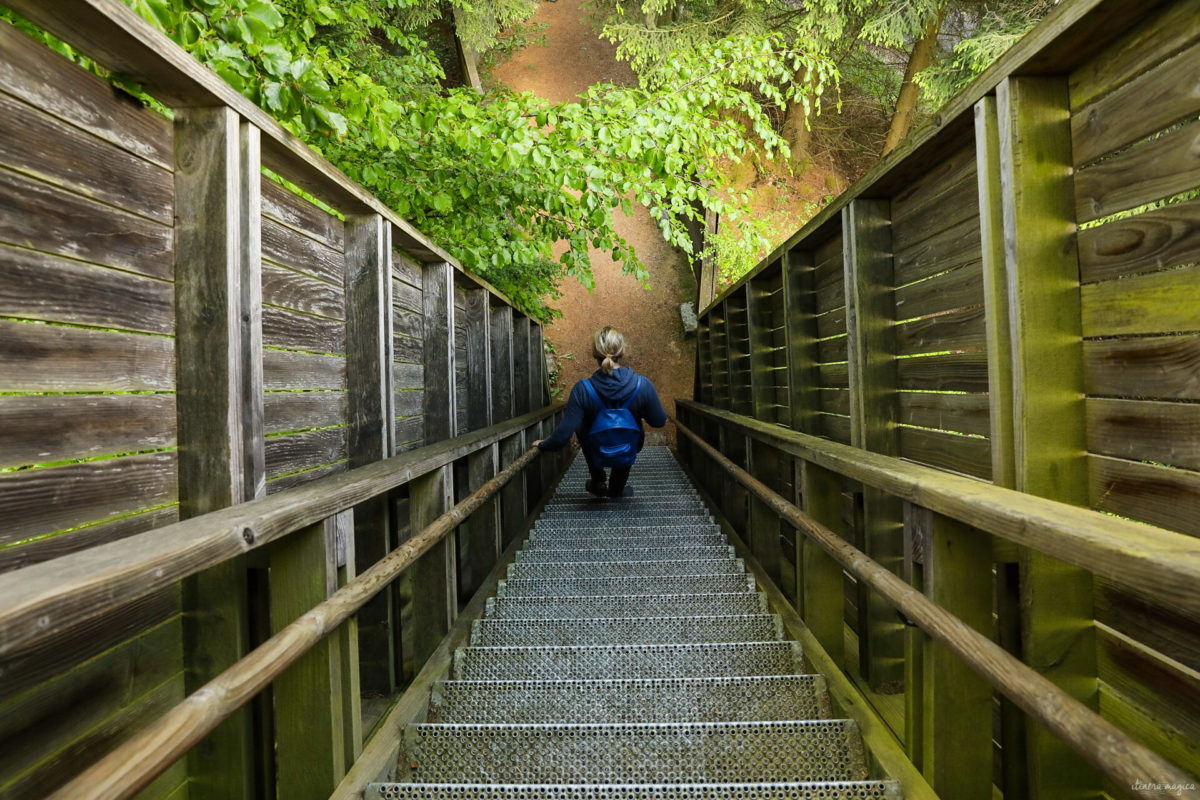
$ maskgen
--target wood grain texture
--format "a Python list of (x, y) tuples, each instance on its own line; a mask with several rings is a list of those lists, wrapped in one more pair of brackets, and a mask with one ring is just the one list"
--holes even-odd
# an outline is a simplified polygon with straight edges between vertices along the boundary
[(285, 474), (348, 458), (347, 430), (344, 426), (288, 435), (267, 437), (265, 448), (267, 476), (269, 480)]
[(314, 278), (340, 286), (343, 280), (343, 261), (342, 252), (307, 236), (264, 215), (262, 219), (262, 243), (264, 259), (280, 266), (304, 273)]
[(169, 280), (171, 277), (172, 231), (170, 227), (95, 201), (0, 167), (0, 241), (22, 247)]
[(393, 388), (398, 391), (408, 389), (424, 389), (424, 365), (401, 362), (395, 362), (393, 366)]
[(338, 461), (298, 472), (287, 474), (269, 481), (266, 485), (266, 491), (268, 495), (276, 494), (320, 479), (338, 475), (348, 470), (348, 461)]
[(144, 108), (132, 98), (113, 88), (107, 81), (85, 70), (22, 33), (6, 22), (0, 24), (0, 85), (3, 91), (62, 120), (167, 170), (173, 169), (171, 121)]
[(294, 392), (267, 392), (264, 397), (266, 433), (273, 434), (327, 427), (342, 424), (346, 421), (346, 393), (338, 391), (300, 391)]
[[(454, 325), (453, 288), (453, 270), (448, 263), (425, 265), (423, 269), (423, 315), (424, 319), (423, 358), (426, 390), (423, 394), (424, 407), (421, 412), (425, 419), (425, 438), (428, 443), (454, 437), (456, 421), (456, 391), (453, 331)], [(400, 406), (397, 400), (397, 414), (401, 415)]]
[(1200, 473), (1193, 471), (1099, 455), (1088, 455), (1090, 502), (1094, 508), (1152, 524), (1192, 536), (1200, 536)]
[(1081, 167), (1106, 154), (1133, 143), (1195, 113), (1200, 105), (1200, 97), (1196, 88), (1196, 62), (1200, 44), (1193, 44), (1184, 50), (1168, 58), (1101, 99), (1071, 114), (1071, 134), (1074, 164)]
[(341, 357), (272, 349), (265, 349), (263, 356), (265, 390), (346, 390), (345, 358)]
[[(1082, 223), (1134, 208), (1190, 190), (1200, 183), (1200, 124), (1193, 122), (1151, 141), (1139, 144), (1113, 157), (1079, 170), (1075, 177), (1076, 213)], [(1200, 97), (1195, 102), (1200, 108)]]
[[(467, 296), (465, 309), (466, 337), (466, 387), (467, 395), (465, 407), (468, 430), (477, 430), (492, 423), (491, 385), (493, 372), (491, 361), (489, 295), (483, 290), (470, 290)], [(481, 486), (486, 478), (479, 481)]]
[(514, 416), (513, 336), (513, 312), (511, 306), (501, 305), (493, 305), (490, 309), (490, 329), (489, 333), (492, 398), (492, 407), (491, 411), (493, 424)]
[(263, 212), (265, 216), (325, 245), (332, 250), (340, 252), (344, 246), (344, 230), (342, 221), (277, 182), (268, 180), (263, 185)]
[(982, 306), (975, 306), (901, 323), (895, 326), (896, 352), (900, 355), (913, 355), (952, 351), (956, 352), (983, 351), (986, 347), (984, 310)]
[(0, 573), (28, 567), (161, 527), (178, 522), (178, 510), (176, 505), (169, 505), (164, 507), (90, 525), (67, 532), (40, 538), (15, 546), (0, 549)]
[(958, 435), (953, 432), (901, 426), (899, 430), (899, 455), (904, 458), (986, 480), (991, 478), (990, 445), (987, 439)]
[(175, 389), (174, 341), (170, 338), (0, 320), (0, 385), (10, 392), (119, 392), (136, 391), (169, 392)]
[(1080, 231), (1078, 237), (1081, 277), (1084, 282), (1101, 281), (1175, 266), (1200, 260), (1200, 201), (1189, 201), (1168, 206)]
[(392, 394), (393, 390), (392, 280), (390, 229), (380, 215), (347, 217), (345, 232), (345, 253), (347, 312), (345, 330), (347, 345), (348, 448), (352, 466), (358, 466), (390, 456), (394, 450)]
[(1138, 461), (1149, 461), (1200, 471), (1200, 405), (1193, 404), (1099, 398), (1088, 398), (1086, 405), (1088, 425), (1088, 450), (1093, 453)]
[(1120, 280), (1084, 285), (1081, 290), (1082, 315), (1084, 335), (1090, 337), (1153, 334), (1169, 334), (1200, 331), (1200, 265), (1186, 268), (1150, 273)]
[(262, 294), (265, 302), (277, 307), (336, 320), (345, 320), (345, 295), (342, 287), (290, 269), (267, 263), (263, 265), (262, 284)]
[(818, 379), (816, 347), (815, 342), (819, 332), (815, 312), (815, 278), (811, 253), (795, 250), (785, 254), (782, 260), (784, 309), (783, 323), (786, 340), (788, 403), (791, 412), (790, 427), (809, 433), (815, 433), (815, 418), (821, 399), (815, 391)]
[(975, 260), (946, 272), (940, 273), (931, 278), (897, 288), (894, 293), (897, 319), (911, 319), (952, 309), (982, 304), (984, 299), (981, 261)]
[(0, 396), (0, 468), (95, 457), (103, 455), (167, 448), (175, 445), (175, 398), (168, 394), (149, 395)]
[(987, 354), (977, 351), (902, 358), (897, 360), (898, 388), (908, 390), (945, 391), (980, 393), (988, 392)]
[(932, 392), (900, 392), (898, 396), (899, 410), (899, 422), (910, 425), (984, 436), (988, 436), (990, 420), (989, 397), (984, 394), (948, 394)]
[(1200, 334), (1118, 339), (1091, 340), (1084, 343), (1084, 363), (1087, 394), (1096, 396), (1139, 397), (1151, 399), (1200, 400)]
[(342, 321), (308, 314), (304, 314), (270, 305), (264, 305), (262, 313), (263, 321), (263, 342), (264, 346), (306, 351), (319, 354), (346, 355), (346, 324)]
[(1097, 580), (1095, 605), (1097, 622), (1196, 672), (1200, 672), (1200, 622), (1196, 618), (1168, 605), (1151, 601), (1126, 588), (1108, 580)]
[[(396, 307), (410, 310), (419, 314), (422, 308), (421, 296), (422, 292), (420, 285), (414, 285), (394, 277), (392, 283), (393, 302)], [(395, 269), (392, 276), (396, 274)]]
[(942, 157), (927, 167), (922, 177), (893, 195), (893, 221), (897, 229), (896, 239), (905, 241), (905, 234), (898, 231), (909, 227), (909, 221), (935, 207), (944, 206), (950, 211), (948, 200), (954, 196), (964, 182), (973, 183), (976, 167), (974, 155), (970, 147), (959, 147), (949, 154)]

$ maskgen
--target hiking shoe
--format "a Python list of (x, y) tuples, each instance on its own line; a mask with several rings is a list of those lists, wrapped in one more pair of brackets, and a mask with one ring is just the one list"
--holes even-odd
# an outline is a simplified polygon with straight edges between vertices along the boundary
[(623, 489), (619, 495), (610, 493), (607, 495), (611, 497), (615, 497), (632, 498), (634, 495), (634, 490), (632, 486), (626, 485)]
[(597, 483), (589, 479), (586, 481), (585, 486), (586, 491), (598, 497), (608, 497), (608, 490), (605, 482)]

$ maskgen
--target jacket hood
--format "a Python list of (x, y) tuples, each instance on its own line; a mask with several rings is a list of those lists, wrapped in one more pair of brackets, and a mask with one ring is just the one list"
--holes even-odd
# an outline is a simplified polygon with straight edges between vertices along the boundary
[(637, 384), (637, 375), (631, 367), (617, 367), (610, 376), (599, 370), (595, 371), (590, 379), (593, 386), (600, 397), (610, 403), (624, 403), (635, 391)]

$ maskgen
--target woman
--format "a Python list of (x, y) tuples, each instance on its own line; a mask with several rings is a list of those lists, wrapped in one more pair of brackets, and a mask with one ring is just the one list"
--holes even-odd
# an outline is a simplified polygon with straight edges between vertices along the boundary
[[(548, 439), (533, 442), (541, 450), (556, 451), (566, 447), (573, 433), (578, 437), (591, 477), (586, 483), (587, 492), (600, 497), (632, 496), (632, 488), (626, 486), (633, 459), (645, 443), (643, 421), (656, 428), (662, 428), (668, 420), (655, 389), (649, 380), (636, 374), (632, 368), (619, 366), (626, 347), (624, 337), (612, 327), (605, 327), (594, 335), (593, 354), (599, 367), (590, 378), (577, 382), (571, 391), (562, 420)], [(624, 459), (629, 465), (611, 467), (611, 477), (606, 476), (605, 465), (615, 461), (609, 449), (601, 449), (601, 443), (612, 436), (612, 431), (598, 431), (597, 419), (604, 412), (604, 420), (608, 420), (616, 409), (627, 409), (636, 425), (635, 440), (636, 451)]]

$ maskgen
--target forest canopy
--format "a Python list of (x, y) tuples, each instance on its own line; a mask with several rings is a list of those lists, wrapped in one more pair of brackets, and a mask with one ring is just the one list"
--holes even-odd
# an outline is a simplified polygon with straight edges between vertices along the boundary
[[(572, 102), (556, 103), (496, 86), (479, 91), (446, 76), (455, 43), (466, 53), (487, 52), (503, 45), (502, 33), (519, 27), (535, 10), (537, 0), (124, 0), (128, 5), (476, 272), (495, 284), (525, 310), (546, 320), (559, 282), (566, 275), (592, 286), (589, 248), (610, 253), (626, 272), (645, 281), (646, 270), (614, 225), (614, 210), (646, 206), (667, 240), (692, 256), (686, 224), (714, 210), (735, 226), (747, 199), (731, 188), (727, 166), (750, 157), (805, 168), (812, 121), (822, 108), (836, 108), (845, 89), (897, 99), (904, 64), (887, 62), (886, 52), (913, 50), (948, 18), (969, 31), (952, 50), (930, 58), (911, 84), (939, 103), (983, 68), (1040, 13), (1026, 0), (908, 0), (904, 3), (845, 0), (596, 0), (588, 4), (600, 34), (613, 40), (640, 78), (635, 86), (593, 85)], [(743, 251), (763, 250), (768, 242), (743, 242)], [(0, 14), (40, 35), (7, 11)], [(69, 55), (68, 47), (41, 36)], [(762, 237), (752, 225), (745, 235)]]

